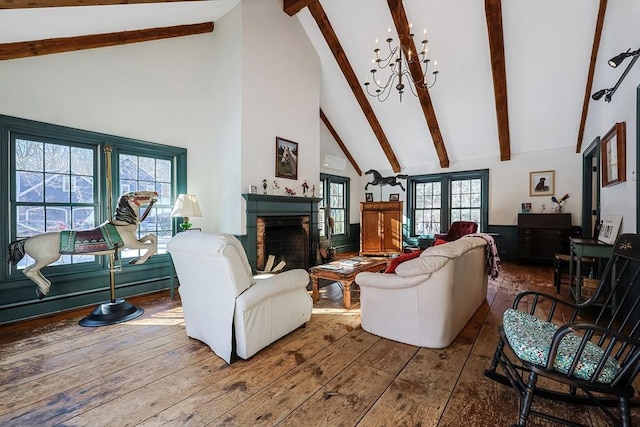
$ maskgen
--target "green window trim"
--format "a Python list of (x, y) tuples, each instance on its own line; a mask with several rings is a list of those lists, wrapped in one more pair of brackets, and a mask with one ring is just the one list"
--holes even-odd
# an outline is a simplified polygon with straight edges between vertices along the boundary
[(481, 199), (479, 231), (483, 231), (487, 229), (488, 225), (489, 199), (489, 169), (477, 170), (412, 176), (407, 179), (407, 201), (408, 231), (410, 236), (414, 237), (419, 236), (415, 229), (416, 207), (416, 184), (433, 182), (437, 182), (441, 184), (440, 227), (440, 231), (446, 232), (452, 222), (451, 213), (452, 209), (451, 194), (452, 182), (459, 180), (465, 180), (480, 179), (481, 183)]
[[(342, 194), (334, 196), (334, 200), (342, 200), (343, 204), (342, 206), (338, 207), (331, 206), (332, 212), (339, 210), (342, 215), (343, 228), (343, 232), (336, 233), (332, 236), (349, 236), (350, 220), (349, 216), (350, 206), (350, 178), (323, 173), (320, 173), (320, 179), (323, 190), (322, 195), (323, 201), (318, 205), (321, 209), (325, 206), (330, 203), (331, 197), (331, 193), (332, 183), (334, 187), (339, 186), (343, 189)], [(322, 236), (327, 237), (326, 229), (322, 228)]]
[[(17, 137), (32, 138), (46, 143), (50, 142), (73, 147), (91, 148), (94, 152), (93, 165), (93, 181), (94, 201), (89, 205), (95, 207), (95, 223), (100, 224), (109, 219), (106, 177), (104, 173), (106, 165), (103, 148), (107, 145), (111, 145), (112, 212), (119, 197), (119, 179), (118, 158), (119, 154), (124, 154), (170, 160), (172, 165), (171, 201), (179, 194), (187, 192), (186, 171), (187, 154), (186, 149), (123, 137), (40, 122), (0, 114), (0, 161), (9, 167), (1, 171), (4, 185), (0, 187), (0, 195), (5, 201), (9, 214), (0, 219), (0, 240), (7, 242), (15, 240), (17, 219), (15, 215), (16, 185), (14, 179), (16, 173), (15, 154), (11, 151), (13, 142)], [(83, 275), (92, 272), (103, 272), (108, 269), (106, 257), (96, 257), (95, 261), (78, 264), (69, 264), (47, 267), (45, 274), (47, 278)], [(167, 254), (156, 254), (143, 265), (130, 266), (123, 262), (123, 271), (135, 269), (135, 277), (146, 270), (157, 270), (157, 266), (166, 264), (171, 261)], [(0, 283), (25, 280), (21, 271), (5, 262), (0, 267)], [(171, 218), (171, 232), (176, 233), (178, 219)], [(8, 248), (3, 244), (2, 253), (3, 258), (8, 260)], [(56, 203), (43, 203), (53, 207)]]

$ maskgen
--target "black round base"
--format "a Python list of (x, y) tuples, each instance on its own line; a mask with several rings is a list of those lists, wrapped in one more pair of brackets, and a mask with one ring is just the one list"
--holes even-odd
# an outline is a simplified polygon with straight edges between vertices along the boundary
[(123, 299), (117, 299), (113, 302), (105, 302), (96, 307), (90, 315), (80, 320), (79, 325), (87, 327), (93, 327), (104, 326), (124, 322), (136, 318), (145, 312), (142, 308), (137, 308)]

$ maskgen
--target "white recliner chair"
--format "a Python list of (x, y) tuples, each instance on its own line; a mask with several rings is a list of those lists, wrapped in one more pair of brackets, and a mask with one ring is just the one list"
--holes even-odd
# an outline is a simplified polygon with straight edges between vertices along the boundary
[(233, 349), (240, 358), (247, 359), (268, 345), (306, 323), (310, 318), (312, 310), (312, 300), (306, 289), (309, 282), (309, 274), (303, 269), (290, 270), (278, 274), (253, 276), (243, 246), (235, 236), (220, 233), (189, 231), (179, 233), (170, 240), (167, 247), (173, 261), (180, 284), (179, 290), (182, 302), (187, 335), (204, 342), (220, 357), (230, 364)]

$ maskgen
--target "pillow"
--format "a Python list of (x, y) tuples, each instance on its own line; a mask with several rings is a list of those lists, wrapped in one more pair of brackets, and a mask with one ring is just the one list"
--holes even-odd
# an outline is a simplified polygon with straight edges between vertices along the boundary
[(422, 251), (411, 251), (413, 252), (403, 254), (397, 257), (391, 259), (390, 263), (385, 270), (385, 273), (391, 274), (395, 273), (395, 271), (398, 265), (404, 262), (418, 257), (421, 255)]
[(435, 246), (447, 243), (449, 242), (443, 239), (436, 239), (436, 240), (433, 245), (434, 246)]

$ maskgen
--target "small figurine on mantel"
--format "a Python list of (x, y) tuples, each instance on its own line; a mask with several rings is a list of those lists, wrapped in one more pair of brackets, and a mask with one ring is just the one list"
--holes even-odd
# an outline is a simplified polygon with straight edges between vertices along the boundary
[(309, 187), (306, 180), (305, 180), (302, 185), (302, 192), (304, 197), (307, 197), (307, 192), (309, 188)]
[(315, 193), (316, 189), (315, 185), (316, 184), (312, 185), (311, 192), (311, 197), (314, 198), (315, 198)]
[(263, 187), (263, 194), (266, 195), (267, 193), (267, 188), (268, 184), (267, 183), (267, 179), (263, 179), (262, 185)]
[(273, 182), (273, 194), (276, 195), (278, 194), (279, 186), (279, 185), (275, 179)]
[(285, 194), (291, 196), (295, 196), (296, 194), (295, 190), (291, 188), (287, 187), (285, 187)]

